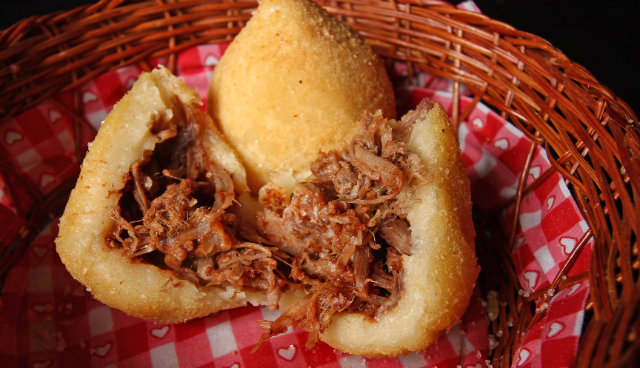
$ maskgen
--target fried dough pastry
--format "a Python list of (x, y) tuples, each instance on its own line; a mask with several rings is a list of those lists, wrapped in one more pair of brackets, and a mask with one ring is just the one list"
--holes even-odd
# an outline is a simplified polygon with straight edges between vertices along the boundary
[[(189, 144), (198, 144), (206, 158), (221, 175), (227, 173), (233, 184), (225, 183), (237, 194), (248, 192), (244, 169), (217, 130), (210, 117), (198, 111), (201, 101), (197, 93), (162, 67), (141, 75), (130, 91), (116, 104), (103, 123), (84, 160), (79, 178), (60, 221), (56, 247), (62, 261), (73, 277), (84, 285), (101, 302), (132, 315), (155, 321), (175, 323), (207, 315), (217, 311), (249, 304), (267, 304), (265, 292), (239, 289), (230, 285), (205, 285), (201, 282), (191, 282), (187, 276), (169, 268), (163, 263), (141, 259), (112, 244), (115, 240), (113, 235), (122, 219), (123, 193), (137, 166), (145, 161), (163, 140), (170, 140), (183, 125), (189, 123)], [(139, 180), (151, 190), (162, 173)], [(141, 253), (150, 250), (153, 245), (143, 244), (131, 251)], [(170, 177), (178, 174), (173, 172), (164, 174)], [(212, 211), (205, 215), (213, 216)], [(148, 206), (154, 208), (152, 201)]]
[(312, 180), (295, 184), (292, 195), (274, 188), (262, 192), (256, 221), (242, 222), (243, 210), (235, 199), (249, 196), (244, 170), (210, 118), (199, 111), (200, 97), (162, 67), (142, 75), (105, 120), (86, 157), (79, 178), (62, 217), (56, 247), (61, 259), (73, 277), (86, 286), (99, 301), (130, 314), (150, 320), (177, 323), (250, 303), (285, 309), (276, 321), (263, 321), (263, 340), (297, 326), (309, 330), (309, 348), (319, 339), (344, 352), (366, 356), (392, 356), (423, 349), (459, 320), (467, 305), (479, 270), (475, 258), (469, 186), (453, 131), (442, 108), (426, 100), (398, 121), (383, 118), (380, 112), (365, 117), (353, 138), (334, 151), (321, 152), (311, 164)]
[(410, 231), (411, 254), (402, 254), (402, 291), (396, 305), (373, 318), (359, 313), (342, 313), (334, 315), (330, 324), (321, 334), (321, 339), (337, 349), (353, 354), (367, 356), (394, 356), (423, 349), (436, 342), (440, 335), (458, 322), (468, 305), (479, 272), (474, 245), (475, 232), (471, 216), (470, 184), (460, 157), (460, 149), (447, 116), (440, 106), (425, 99), (417, 109), (406, 114), (401, 120), (411, 128), (406, 140), (409, 151), (418, 156), (424, 168), (423, 180), (406, 184), (404, 200), (399, 200), (400, 212), (405, 212)]
[(134, 316), (156, 321), (176, 323), (247, 304), (262, 305), (285, 310), (276, 320), (260, 322), (265, 331), (262, 341), (296, 326), (309, 331), (309, 348), (319, 339), (342, 351), (365, 356), (393, 356), (424, 349), (459, 321), (469, 302), (479, 270), (475, 254), (469, 182), (463, 167), (455, 134), (443, 109), (427, 99), (398, 121), (392, 119), (394, 104), (390, 83), (379, 61), (355, 34), (312, 3), (296, 0), (264, 0), (247, 26), (230, 47), (214, 73), (209, 97), (210, 109), (226, 136), (220, 132), (209, 115), (201, 114), (199, 96), (163, 67), (143, 74), (107, 117), (85, 157), (79, 178), (62, 217), (55, 247), (70, 273), (104, 303)]
[(307, 0), (263, 0), (246, 26), (235, 38), (215, 68), (210, 86), (208, 110), (245, 165), (249, 184), (255, 192), (275, 174), (285, 172), (299, 181), (309, 177), (308, 166), (320, 150), (329, 151), (350, 140), (356, 132), (363, 113), (382, 110), (384, 117), (395, 118), (395, 102), (392, 87), (381, 61), (353, 30), (340, 22), (315, 3)]

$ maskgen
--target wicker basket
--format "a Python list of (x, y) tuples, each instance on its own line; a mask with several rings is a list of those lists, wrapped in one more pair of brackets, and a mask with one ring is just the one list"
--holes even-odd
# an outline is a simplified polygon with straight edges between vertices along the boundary
[[(506, 367), (510, 365), (522, 335), (541, 315), (537, 308), (557, 291), (581, 280), (590, 279), (591, 291), (576, 366), (630, 365), (639, 360), (640, 298), (638, 239), (640, 228), (640, 127), (635, 113), (609, 90), (598, 83), (588, 71), (570, 60), (546, 41), (481, 15), (461, 10), (449, 5), (425, 0), (349, 0), (345, 1), (321, 0), (321, 4), (363, 35), (385, 59), (408, 61), (411, 70), (422, 70), (453, 80), (453, 123), (462, 122), (478, 101), (487, 104), (546, 150), (552, 166), (541, 178), (558, 171), (563, 176), (591, 229), (576, 247), (549, 288), (528, 296), (521, 295), (513, 272), (482, 273), (480, 282), (485, 290), (498, 289), (502, 301), (498, 318), (490, 324), (490, 332), (504, 331), (504, 335), (490, 357), (494, 366)], [(199, 44), (229, 42), (250, 17), (255, 2), (231, 1), (187, 1), (159, 0), (130, 3), (119, 1), (101, 1), (93, 5), (23, 20), (0, 33), (0, 113), (0, 126), (13, 116), (62, 91), (73, 91), (76, 103), (80, 102), (78, 86), (107, 71), (132, 64), (148, 69), (144, 61), (152, 57), (168, 55), (170, 69), (175, 68), (175, 52)], [(0, 281), (47, 218), (61, 212), (72, 183), (66, 183), (44, 198), (28, 186), (37, 204), (22, 214), (28, 220), (15, 246), (0, 249)], [(509, 254), (515, 234), (498, 234), (482, 236), (478, 238), (478, 252), (484, 268), (514, 269), (509, 257), (487, 257), (488, 252)], [(565, 277), (584, 246), (591, 240), (595, 241), (589, 271), (569, 278)], [(472, 106), (461, 112), (460, 93), (462, 84), (474, 95)], [(480, 228), (492, 229), (495, 224), (492, 214), (479, 214), (476, 224)], [(28, 183), (1, 161), (0, 173), (6, 177), (16, 177), (15, 182)], [(541, 179), (528, 186), (520, 185), (515, 199), (516, 209), (524, 194), (536, 187)], [(75, 124), (88, 124), (78, 117)], [(522, 171), (528, 172), (529, 159)]]

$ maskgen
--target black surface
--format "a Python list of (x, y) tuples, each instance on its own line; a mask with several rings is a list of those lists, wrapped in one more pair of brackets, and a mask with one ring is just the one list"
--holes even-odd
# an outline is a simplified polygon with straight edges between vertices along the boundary
[[(603, 84), (609, 87), (621, 98), (627, 102), (636, 113), (640, 113), (640, 96), (638, 92), (640, 81), (640, 71), (635, 70), (635, 65), (639, 64), (638, 51), (640, 40), (637, 24), (640, 16), (640, 1), (597, 1), (537, 0), (520, 1), (508, 0), (476, 0), (476, 3), (486, 15), (509, 24), (518, 29), (538, 35), (548, 40), (573, 60), (584, 66)], [(4, 29), (20, 19), (37, 14), (45, 14), (57, 10), (66, 10), (91, 1), (83, 0), (22, 0), (0, 5), (0, 29)]]
[(548, 40), (572, 60), (582, 65), (593, 74), (598, 81), (611, 89), (622, 99), (627, 102), (636, 114), (640, 114), (640, 68), (636, 68), (640, 60), (639, 53), (640, 41), (638, 25), (640, 14), (640, 1), (588, 1), (542, 0), (519, 1), (507, 0), (476, 0), (475, 2), (486, 15), (509, 24), (520, 30), (530, 32)]

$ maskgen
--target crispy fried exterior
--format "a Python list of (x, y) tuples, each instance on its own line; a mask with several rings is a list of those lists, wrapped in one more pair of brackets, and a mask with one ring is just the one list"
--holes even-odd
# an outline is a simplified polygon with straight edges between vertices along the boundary
[(231, 145), (238, 153), (247, 170), (249, 184), (255, 192), (281, 170), (288, 172), (298, 180), (305, 180), (309, 175), (309, 163), (315, 159), (319, 150), (328, 151), (348, 142), (357, 131), (363, 112), (382, 110), (384, 117), (395, 118), (395, 102), (392, 87), (381, 61), (354, 31), (331, 16), (315, 3), (307, 0), (263, 0), (246, 26), (230, 45), (214, 71), (209, 92), (209, 111)]
[[(460, 158), (460, 149), (446, 114), (438, 104), (428, 109), (416, 109), (422, 113), (409, 112), (403, 119), (416, 119), (408, 141), (408, 148), (421, 158), (426, 168), (426, 180), (411, 189), (413, 200), (405, 208), (411, 229), (412, 255), (402, 255), (404, 291), (396, 307), (372, 320), (361, 314), (353, 313), (343, 313), (334, 316), (330, 325), (321, 335), (321, 340), (342, 351), (363, 356), (393, 356), (423, 349), (436, 341), (443, 332), (457, 323), (467, 307), (479, 272), (474, 246), (475, 234), (471, 216), (470, 185)], [(432, 104), (426, 100), (422, 104)]]
[[(141, 75), (131, 90), (115, 106), (102, 125), (83, 163), (81, 173), (61, 219), (56, 247), (61, 259), (73, 277), (86, 286), (97, 299), (112, 307), (119, 309), (131, 315), (162, 322), (180, 322), (249, 303), (266, 305), (265, 292), (239, 292), (231, 288), (203, 287), (175, 278), (170, 271), (125, 257), (120, 249), (110, 248), (105, 242), (115, 228), (114, 213), (131, 166), (138, 161), (158, 143), (158, 136), (152, 132), (172, 127), (183, 114), (179, 113), (188, 105), (197, 108), (201, 103), (199, 96), (182, 81), (163, 68)], [(209, 158), (228, 171), (233, 179), (238, 194), (248, 191), (243, 167), (218, 132), (210, 118), (198, 112), (202, 129), (199, 137)], [(289, 296), (284, 294), (282, 301), (286, 305)]]
[[(72, 276), (85, 285), (99, 301), (132, 315), (156, 321), (175, 323), (207, 315), (214, 312), (248, 304), (268, 304), (265, 292), (238, 291), (230, 287), (200, 286), (177, 278), (170, 271), (123, 256), (121, 249), (110, 247), (106, 242), (116, 227), (114, 213), (131, 167), (155, 147), (159, 139), (153, 131), (171, 128), (182, 115), (185, 106), (196, 106), (201, 102), (195, 93), (163, 68), (143, 75), (128, 94), (116, 105), (103, 124), (85, 159), (79, 180), (72, 193), (60, 223), (60, 231), (56, 243), (58, 253)], [(438, 106), (426, 100), (422, 106), (402, 119), (413, 121), (406, 147), (423, 161), (425, 179), (409, 189), (410, 200), (403, 205), (411, 231), (411, 255), (402, 255), (403, 287), (397, 305), (372, 319), (361, 313), (346, 312), (334, 315), (329, 325), (320, 335), (320, 339), (345, 352), (367, 356), (393, 356), (422, 349), (436, 341), (443, 331), (455, 325), (467, 307), (479, 269), (473, 246), (474, 231), (472, 222), (469, 183), (459, 157), (460, 151), (445, 112)], [(237, 191), (241, 197), (249, 191), (242, 166), (208, 117), (199, 114), (202, 135), (198, 137), (210, 158), (230, 173)], [(284, 308), (299, 299), (300, 295), (285, 292), (279, 305)]]

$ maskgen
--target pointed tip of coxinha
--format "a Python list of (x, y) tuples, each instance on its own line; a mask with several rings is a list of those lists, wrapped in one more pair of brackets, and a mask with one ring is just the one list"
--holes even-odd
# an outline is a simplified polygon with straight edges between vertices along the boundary
[(240, 156), (247, 169), (249, 183), (254, 191), (270, 180), (275, 173), (290, 173), (297, 181), (309, 175), (308, 165), (317, 156), (318, 150), (328, 151), (348, 142), (355, 133), (363, 112), (381, 110), (386, 117), (395, 117), (395, 103), (392, 86), (381, 61), (353, 30), (340, 22), (315, 3), (305, 0), (263, 0), (246, 26), (231, 44), (215, 69), (209, 92), (209, 112)]

